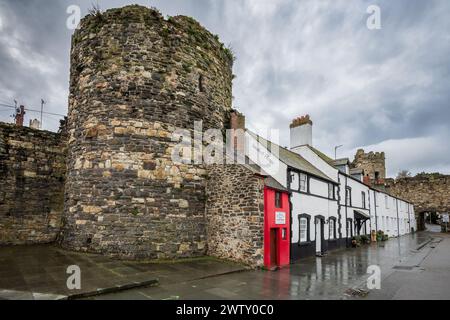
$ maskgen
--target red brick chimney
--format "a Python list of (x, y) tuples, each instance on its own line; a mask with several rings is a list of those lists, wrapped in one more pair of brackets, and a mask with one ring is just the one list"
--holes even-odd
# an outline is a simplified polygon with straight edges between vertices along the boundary
[(14, 117), (15, 117), (15, 122), (16, 126), (23, 126), (24, 121), (25, 109), (24, 111), (25, 107), (22, 105), (21, 104), (20, 108), (16, 109), (16, 113)]
[(369, 176), (367, 175), (363, 177), (363, 183), (370, 187), (371, 187), (371, 180)]
[(230, 115), (230, 129), (232, 129), (230, 139), (232, 140), (228, 143), (232, 143), (233, 149), (242, 155), (244, 155), (245, 149), (245, 116), (237, 111), (233, 110)]

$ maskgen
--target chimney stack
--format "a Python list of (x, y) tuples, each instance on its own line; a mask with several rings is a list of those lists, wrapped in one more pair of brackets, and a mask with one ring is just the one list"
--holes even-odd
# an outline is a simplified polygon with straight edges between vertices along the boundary
[(15, 122), (16, 126), (23, 126), (24, 121), (25, 109), (25, 108), (22, 104), (19, 109), (18, 107), (16, 110), (15, 116), (14, 114)]
[(298, 118), (294, 119), (290, 126), (290, 148), (293, 149), (300, 146), (307, 145), (312, 146), (312, 127), (313, 123), (311, 120), (309, 115), (305, 115)]
[(227, 138), (231, 140), (227, 142), (229, 146), (232, 146), (231, 150), (238, 153), (239, 156), (244, 156), (245, 152), (245, 130), (246, 126), (245, 121), (245, 116), (236, 110), (232, 110), (230, 114), (230, 123), (231, 135)]

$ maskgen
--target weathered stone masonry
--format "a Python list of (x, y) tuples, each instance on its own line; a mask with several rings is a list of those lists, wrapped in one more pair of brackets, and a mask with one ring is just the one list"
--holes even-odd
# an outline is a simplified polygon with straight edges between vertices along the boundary
[(245, 165), (214, 165), (209, 167), (209, 176), (207, 186), (207, 198), (206, 207), (208, 250), (209, 255), (241, 262), (253, 266), (263, 266), (264, 214), (264, 179)]
[(414, 204), (416, 214), (420, 214), (422, 212), (450, 212), (450, 175), (432, 174), (418, 174), (417, 176), (393, 180), (388, 178), (386, 187), (388, 192), (399, 197), (406, 199)]
[(16, 244), (45, 243), (54, 241), (58, 234), (61, 222), (63, 206), (66, 151), (65, 140), (60, 134), (46, 131), (41, 131), (9, 124), (0, 123), (0, 244)]
[(165, 19), (156, 11), (140, 6), (130, 6), (84, 17), (72, 40), (69, 109), (69, 148), (62, 246), (71, 249), (103, 253), (129, 258), (170, 258), (200, 256), (206, 253), (205, 188), (206, 170), (201, 166), (174, 164), (170, 158), (176, 142), (171, 142), (171, 134), (177, 128), (186, 128), (192, 133), (195, 121), (203, 120), (204, 131), (210, 128), (223, 129), (231, 109), (232, 57), (216, 38), (191, 18), (181, 16)]

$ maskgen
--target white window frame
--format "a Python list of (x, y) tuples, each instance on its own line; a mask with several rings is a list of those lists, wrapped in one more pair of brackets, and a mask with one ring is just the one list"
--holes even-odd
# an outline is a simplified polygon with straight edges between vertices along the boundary
[(329, 238), (330, 240), (334, 240), (335, 238), (335, 220), (333, 219), (329, 219)]
[(295, 191), (299, 190), (300, 186), (299, 174), (296, 172), (291, 172), (291, 182), (290, 186), (291, 190), (295, 190)]
[[(308, 192), (308, 178), (306, 174), (302, 173), (300, 173), (299, 178), (299, 191), (304, 192)], [(303, 185), (302, 186), (302, 181), (305, 184)]]
[[(299, 221), (299, 242), (302, 243), (307, 242), (308, 240), (308, 234), (307, 236), (308, 228), (308, 219), (305, 217), (301, 217)], [(301, 227), (303, 226), (304, 228)], [(302, 235), (303, 232), (303, 237)]]
[(334, 200), (335, 198), (335, 188), (333, 184), (332, 183), (328, 183), (328, 198)]

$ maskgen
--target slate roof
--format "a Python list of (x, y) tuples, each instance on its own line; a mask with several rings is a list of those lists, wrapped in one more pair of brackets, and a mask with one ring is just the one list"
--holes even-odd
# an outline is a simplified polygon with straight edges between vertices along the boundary
[(248, 130), (247, 131), (250, 136), (264, 144), (267, 149), (272, 149), (272, 147), (279, 147), (279, 153), (278, 157), (280, 161), (284, 163), (288, 166), (310, 174), (328, 181), (335, 183), (331, 178), (315, 167), (308, 161), (298, 154), (276, 144), (263, 138)]
[(329, 157), (325, 154), (317, 149), (311, 146), (307, 145), (308, 149), (309, 148), (315, 153), (323, 160), (332, 166), (334, 166), (333, 162), (335, 161), (333, 159)]
[(288, 192), (288, 189), (284, 187), (278, 182), (273, 178), (269, 176), (270, 177), (265, 178), (265, 182), (264, 180), (266, 186), (277, 190)]
[(344, 158), (340, 159), (337, 159), (332, 161), (333, 166), (337, 166), (348, 165), (350, 162), (348, 158)]

